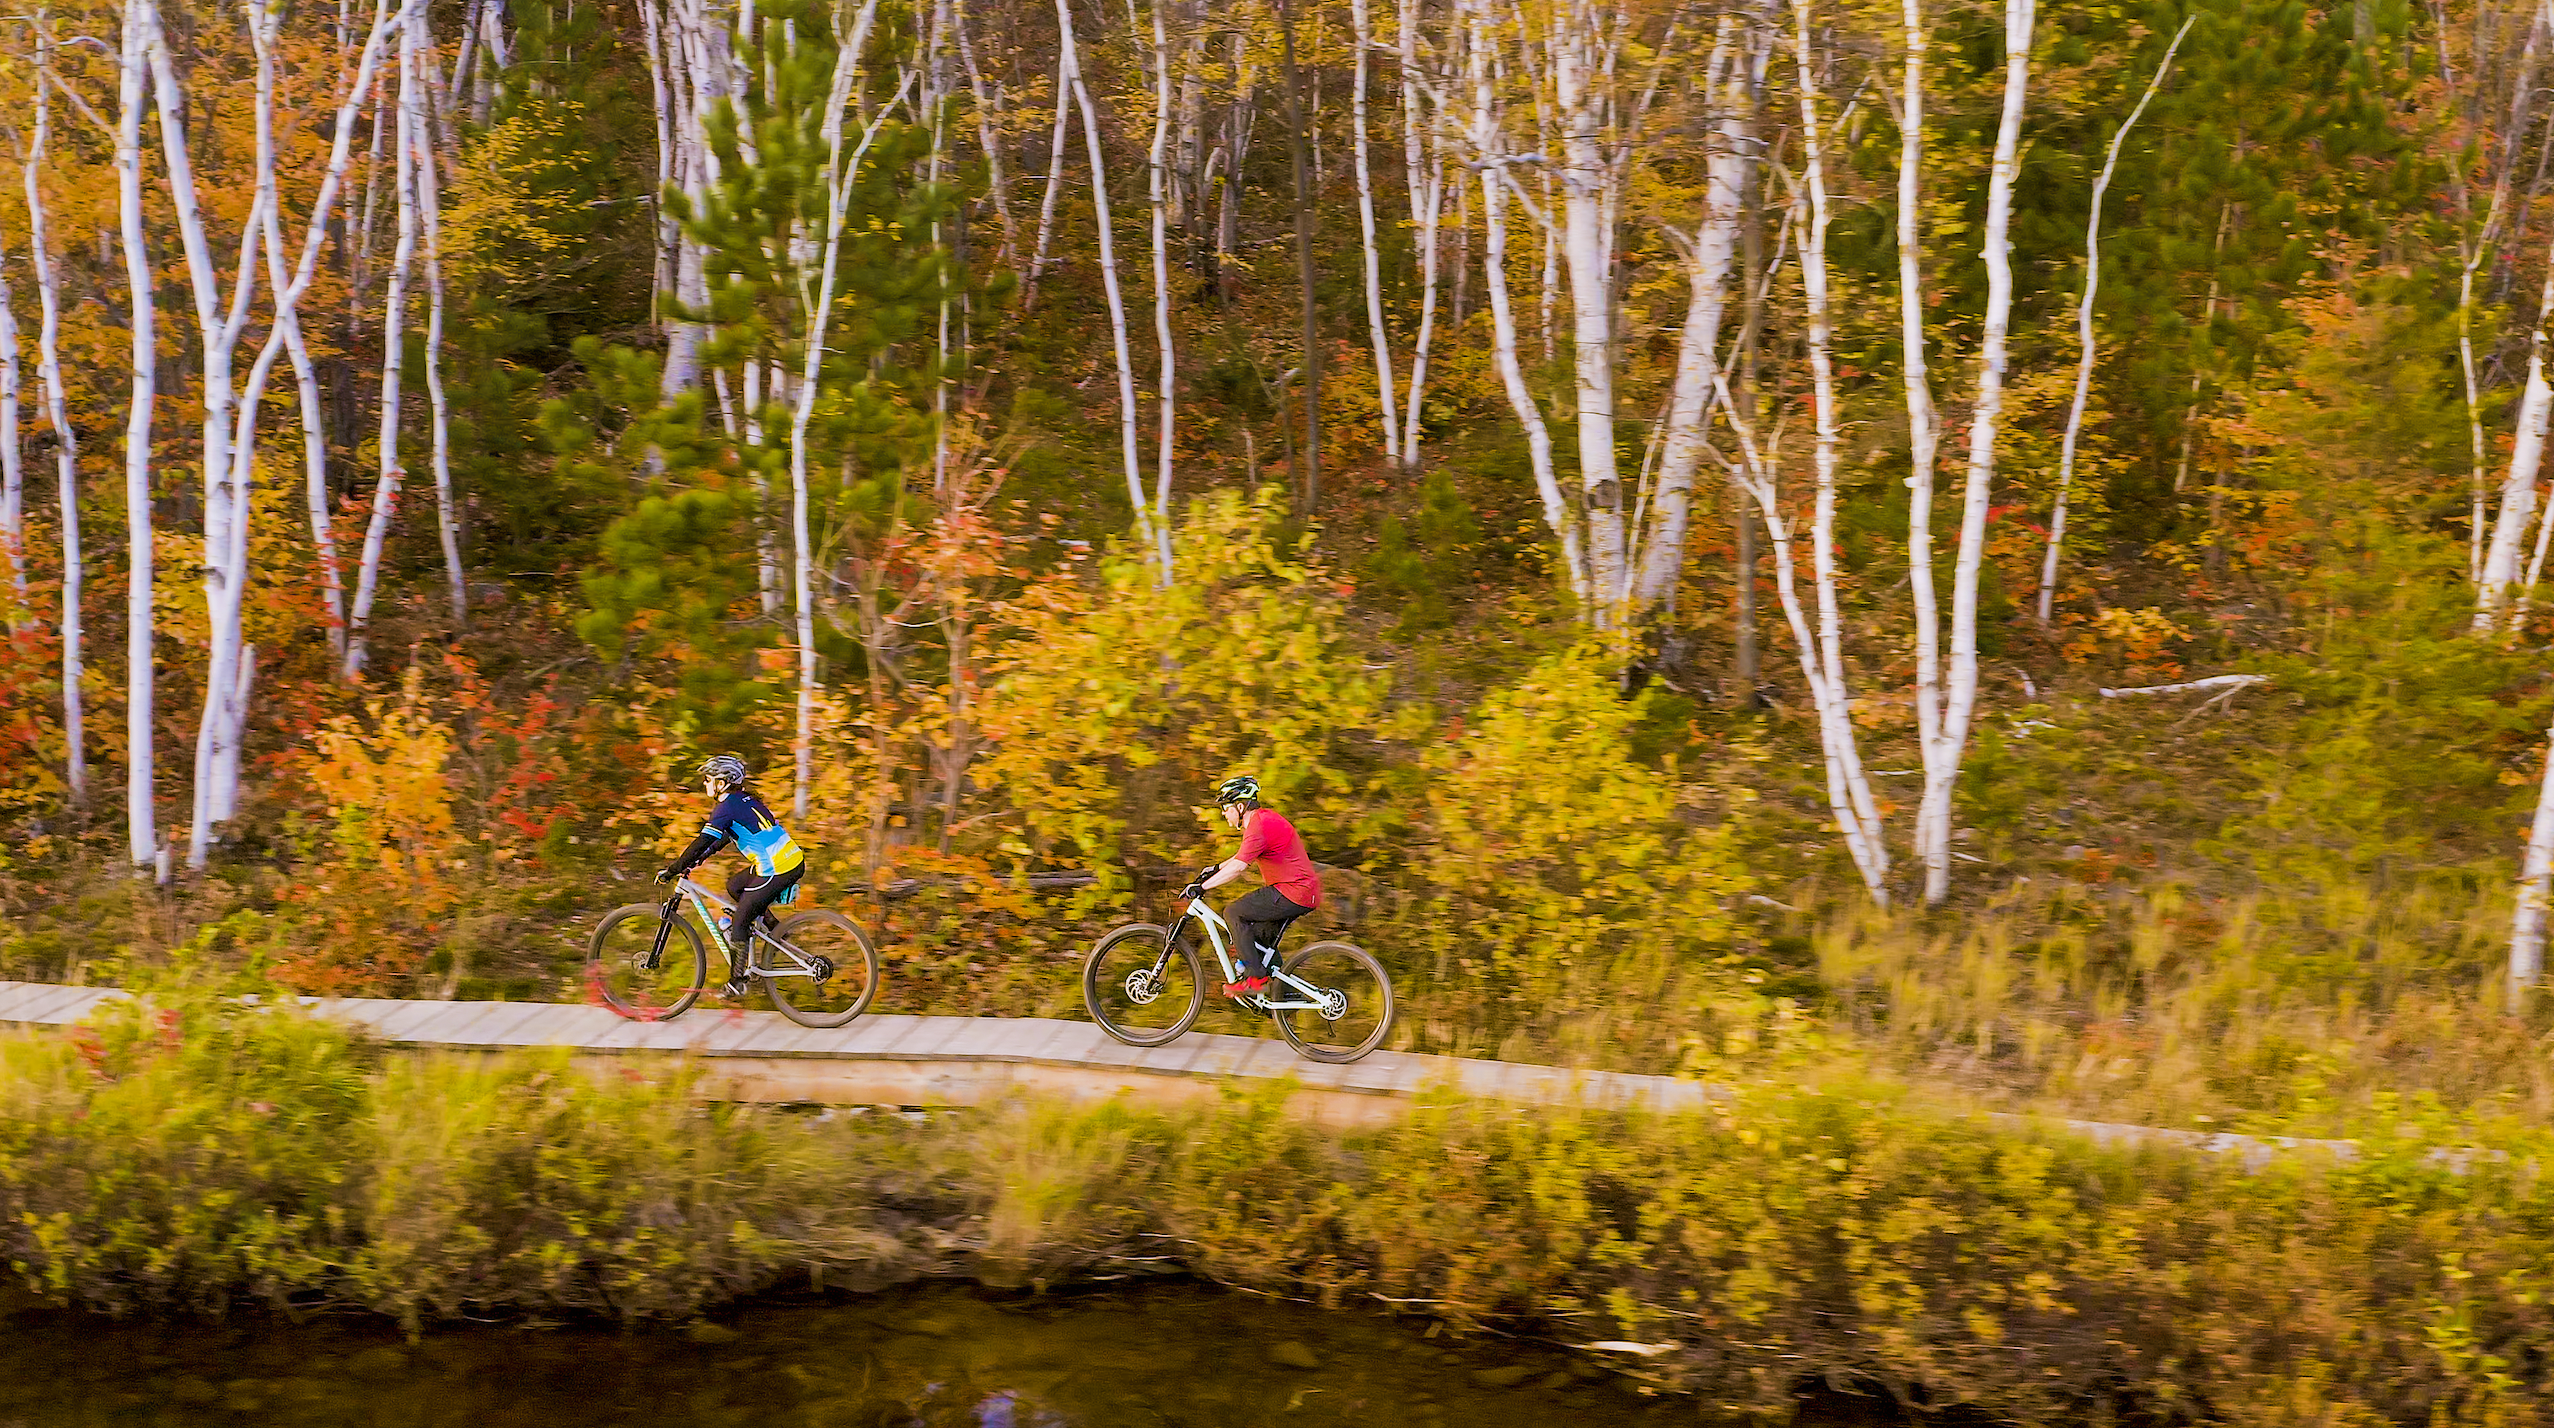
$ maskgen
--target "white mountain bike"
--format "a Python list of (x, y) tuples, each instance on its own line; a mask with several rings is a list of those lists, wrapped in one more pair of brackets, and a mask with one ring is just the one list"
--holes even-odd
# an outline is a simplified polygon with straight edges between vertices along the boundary
[[(694, 1005), (707, 981), (707, 941), (726, 949), (723, 935), (736, 904), (719, 893), (683, 877), (662, 904), (630, 904), (606, 916), (593, 936), (586, 976), (590, 994), (626, 1019), (650, 1021), (674, 1019)], [(864, 932), (848, 916), (829, 910), (801, 911), (751, 930), (760, 952), (748, 982), (759, 981), (777, 1009), (801, 1025), (817, 1028), (841, 1027), (864, 1012), (877, 993), (880, 963)], [(682, 915), (688, 898), (699, 928)]]
[[(1087, 957), (1082, 978), (1086, 1003), (1093, 1018), (1112, 1038), (1139, 1047), (1160, 1046), (1186, 1033), (1202, 1013), (1209, 994), (1194, 932), (1201, 928), (1227, 983), (1239, 978), (1228, 949), (1231, 925), (1199, 896), (1192, 896), (1170, 927), (1131, 923), (1104, 936)], [(1277, 962), (1271, 954), (1272, 982), (1267, 993), (1238, 999), (1243, 1008), (1269, 1013), (1284, 1038), (1303, 1056), (1323, 1063), (1358, 1061), (1383, 1043), (1396, 1016), (1393, 983), (1377, 958), (1353, 944), (1327, 940), (1309, 945)]]

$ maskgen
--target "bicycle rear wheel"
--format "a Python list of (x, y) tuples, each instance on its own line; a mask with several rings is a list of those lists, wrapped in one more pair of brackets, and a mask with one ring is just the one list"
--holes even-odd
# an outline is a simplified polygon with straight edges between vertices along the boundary
[(1112, 1037), (1131, 1046), (1147, 1047), (1165, 1044), (1188, 1031), (1204, 1008), (1206, 990), (1197, 951), (1187, 940), (1173, 946), (1164, 927), (1133, 923), (1106, 934), (1087, 957), (1083, 973), (1084, 1000), (1095, 1022)]
[[(1361, 948), (1342, 942), (1323, 942), (1307, 946), (1285, 961), (1285, 973), (1320, 990), (1321, 1009), (1280, 1009), (1271, 1012), (1283, 1036), (1304, 1057), (1326, 1063), (1355, 1062), (1379, 1047), (1391, 1030), (1396, 1008), (1393, 986), (1380, 961)], [(1303, 993), (1279, 981), (1267, 994), (1271, 1001), (1304, 1000)]]
[(809, 976), (785, 965), (773, 968), (778, 955), (766, 947), (759, 954), (764, 960), (764, 980), (774, 1007), (800, 1025), (816, 1028), (840, 1027), (865, 1012), (876, 994), (880, 980), (878, 956), (862, 930), (843, 913), (812, 909), (787, 918), (778, 928), (778, 938), (818, 965), (823, 976)]
[(708, 974), (706, 951), (697, 931), (679, 912), (669, 921), (658, 904), (633, 904), (608, 914), (593, 935), (586, 972), (588, 994), (625, 1018), (643, 1021), (667, 1021), (689, 1009), (698, 998)]

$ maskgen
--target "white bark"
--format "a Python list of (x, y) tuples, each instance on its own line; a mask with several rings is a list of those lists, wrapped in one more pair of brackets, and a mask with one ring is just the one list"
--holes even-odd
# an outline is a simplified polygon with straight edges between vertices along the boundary
[(1417, 226), (1421, 289), (1421, 314), (1414, 345), (1405, 400), (1400, 404), (1404, 423), (1399, 449), (1404, 470), (1415, 473), (1418, 465), (1422, 404), (1435, 321), (1439, 284), (1439, 239), (1444, 199), (1444, 125), (1441, 118), (1424, 126), (1430, 143), (1423, 145), (1421, 111), (1425, 88), (1420, 76), (1416, 52), (1421, 0), (1401, 0), (1399, 45), (1406, 177), (1411, 209)]
[(2549, 911), (2549, 896), (2554, 890), (2554, 826), (2554, 730), (2549, 730), (2548, 756), (2540, 785), (2540, 795), (2522, 857), (2508, 962), (2507, 1002), (2513, 1013), (2521, 1009), (2526, 991), (2536, 985), (2542, 975)]
[(1167, 585), (1174, 570), (1170, 510), (1176, 406), (1176, 363), (1166, 222), (1168, 213), (1170, 178), (1167, 164), (1171, 122), (1171, 81), (1168, 37), (1164, 14), (1165, 0), (1154, 0), (1152, 11), (1155, 66), (1155, 125), (1149, 161), (1152, 272), (1156, 334), (1159, 356), (1157, 393), (1158, 437), (1153, 505), (1154, 558), (1158, 561), (1158, 580)]
[(1507, 156), (1494, 102), (1490, 71), (1491, 41), (1484, 0), (1457, 0), (1468, 20), (1469, 45), (1466, 69), (1474, 96), (1469, 139), (1479, 170), (1484, 204), (1484, 280), (1493, 317), (1493, 353), (1504, 391), (1526, 434), (1530, 462), (1547, 523), (1561, 547), (1563, 577), (1583, 610), (1591, 605), (1596, 594), (1590, 585), (1578, 518), (1561, 490), (1553, 466), (1550, 436), (1539, 407), (1525, 381), (1517, 353), (1517, 332), (1509, 294), (1506, 259)]
[(2554, 415), (2554, 384), (2548, 384), (2545, 322), (2554, 314), (2554, 252), (2549, 253), (2539, 307), (2530, 331), (2528, 372), (2519, 409), (2516, 437), (2491, 538), (2477, 586), (2477, 608), (2471, 625), (2476, 633), (2488, 632), (2499, 622), (2510, 585), (2516, 580), (2519, 552), (2537, 504), (2537, 480), (2547, 436), (2549, 415)]
[[(1839, 817), (1851, 851), (1876, 901), (1886, 902), (1887, 851), (1880, 820), (1860, 759), (1845, 690), (1842, 623), (1836, 581), (1834, 534), (1840, 435), (1832, 356), (1827, 234), (1831, 219), (1824, 173), (1824, 145), (1808, 0), (1793, 0), (1798, 98), (1805, 155), (1803, 186), (1808, 204), (1808, 229), (1798, 249), (1807, 321), (1807, 348), (1813, 378), (1816, 492), (1811, 526), (1813, 583), (1818, 610), (1816, 645), (1825, 701), (1820, 713), (1822, 737), (1833, 765), (1834, 799), (1851, 818)], [(1768, 532), (1779, 553), (1785, 538), (1767, 509)], [(1722, 406), (1729, 408), (1724, 380)]]
[[(667, 60), (677, 77), (677, 178), (695, 214), (699, 212), (710, 189), (720, 178), (718, 161), (706, 138), (709, 118), (719, 102), (731, 95), (732, 68), (727, 25), (712, 9), (713, 0), (672, 0), (667, 15)], [(700, 384), (700, 350), (706, 334), (702, 324), (684, 315), (705, 309), (709, 297), (705, 246), (678, 229), (675, 236), (674, 299), (680, 310), (667, 316), (668, 351), (659, 389), (668, 401)]]
[[(1898, 176), (1897, 251), (1903, 382), (1911, 436), (1910, 502), (1908, 523), (1909, 581), (1914, 618), (1916, 719), (1927, 790), (1933, 788), (1934, 766), (1940, 756), (1943, 707), (1940, 623), (1932, 531), (1939, 430), (1927, 365), (1922, 266), (1922, 173), (1924, 142), (1924, 61), (1930, 43), (1919, 0), (1903, 0), (1904, 87), (1900, 102), (1901, 145)], [(1932, 826), (1924, 814), (1931, 804), (1920, 801), (1913, 852), (1929, 869), (1933, 863)]]
[(77, 433), (67, 416), (67, 396), (60, 366), (60, 280), (51, 253), (46, 207), (39, 179), (50, 142), (51, 33), (49, 12), (40, 12), (36, 22), (35, 117), (32, 139), (21, 166), (30, 233), (30, 261), (39, 296), (38, 372), (44, 391), (46, 419), (55, 439), (62, 560), (60, 635), (67, 792), (75, 808), (86, 803), (83, 618), (84, 560), (78, 503)]
[[(279, 202), (270, 200), (265, 207), (265, 248), (274, 313), (273, 332), (244, 386), (240, 405), (244, 416), (252, 413), (261, 398), (279, 340), (294, 366), (303, 434), (306, 492), (324, 596), (330, 619), (329, 638), (333, 659), (342, 666), (347, 650), (342, 574), (334, 535), (327, 472), (325, 406), (314, 363), (300, 328), (299, 305), (316, 274), (351, 155), (352, 136), (365, 102), (371, 96), (384, 48), (402, 17), (384, 0), (376, 0), (374, 19), (352, 79), (341, 96), (333, 128), (328, 162), (304, 230), (299, 258), (288, 271)], [(244, 420), (234, 445), (244, 484), (254, 422)]]
[(2509, 637), (2514, 639), (2524, 628), (2532, 607), (2533, 598), (2546, 560), (2549, 539), (2554, 537), (2554, 510), (2540, 515), (2537, 522), (2537, 534), (2525, 581), (2513, 606), (2507, 627)]
[(2549, 869), (2554, 869), (2554, 748), (2549, 748), (2548, 767), (2524, 852), (2508, 962), (2508, 1005), (2513, 1014), (2523, 1006), (2525, 989), (2534, 987), (2541, 976), (2546, 936)]
[(2246, 673), (2212, 676), (2200, 679), (2152, 686), (2098, 689), (2098, 694), (2104, 698), (2151, 696), (2207, 690), (2230, 692), (2269, 682), (2266, 675)]
[(1758, 506), (1774, 555), (1777, 596), (1795, 641), (1802, 674), (1818, 721), (1830, 811), (1858, 873), (1875, 903), (1887, 906), (1886, 857), (1881, 826), (1853, 791), (1863, 780), (1847, 694), (1841, 685), (1830, 680), (1821, 653), (1824, 641), (1813, 627), (1799, 593), (1793, 544), (1796, 532), (1783, 508), (1775, 478), (1774, 455), (1760, 443), (1748, 417), (1731, 401), (1726, 371), (1714, 361), (1710, 375), (1719, 405), (1738, 441), (1742, 462), (1731, 472), (1738, 485)]
[(1377, 377), (1383, 451), (1387, 464), (1402, 466), (1398, 437), (1399, 427), (1395, 405), (1395, 379), (1383, 307), (1370, 160), (1367, 111), (1371, 31), (1366, 0), (1351, 0), (1355, 56), (1352, 97), (1353, 167), (1359, 206), (1363, 282)]
[(1659, 471), (1653, 500), (1656, 513), (1646, 529), (1631, 602), (1634, 616), (1659, 608), (1672, 599), (1682, 568), (1694, 480), (1706, 448), (1718, 336), (1740, 233), (1744, 196), (1754, 155), (1752, 67), (1771, 34), (1756, 16), (1724, 15), (1705, 87), (1712, 128), (1705, 164), (1704, 219), (1685, 249), (1689, 293), (1665, 421), (1659, 440)]
[(649, 77), (657, 151), (657, 177), (653, 200), (655, 234), (651, 299), (653, 310), (662, 312), (662, 305), (674, 290), (676, 253), (680, 238), (679, 227), (665, 197), (674, 187), (677, 158), (675, 83), (670, 74), (670, 47), (657, 0), (639, 0), (637, 7), (642, 23), (642, 38)]
[(1606, 221), (1615, 171), (1606, 150), (1607, 81), (1613, 63), (1607, 17), (1593, 0), (1567, 0), (1555, 19), (1550, 68), (1561, 149), (1562, 244), (1570, 282), (1578, 446), (1591, 601), (1585, 613), (1600, 629), (1618, 626), (1622, 603), (1628, 595), (1623, 491), (1617, 473), (1614, 422), (1611, 235)]
[[(417, 165), (418, 204), (428, 292), (428, 323), (423, 358), (430, 419), (430, 451), (437, 503), (438, 531), (445, 564), (451, 616), (457, 631), (467, 625), (468, 589), (460, 549), (460, 524), (449, 459), (449, 413), (442, 380), (441, 354), (445, 319), (445, 289), (440, 261), (440, 186), (428, 126), (421, 120), (414, 135), (421, 147)], [(432, 65), (431, 57), (421, 57), (420, 64)]]
[(995, 263), (1019, 261), (1018, 233), (1009, 200), (1002, 144), (996, 132), (1001, 113), (1002, 89), (998, 78), (989, 87), (976, 61), (968, 26), (965, 0), (953, 0), (953, 21), (957, 46), (968, 75), (977, 115), (979, 141), (989, 164), (988, 187), (1003, 234), (1002, 248), (994, 256)]
[(384, 290), (382, 338), (383, 360), (379, 436), (380, 468), (360, 560), (354, 604), (351, 612), (345, 669), (349, 678), (362, 673), (366, 662), (368, 627), (379, 579), (380, 563), (404, 478), (399, 458), (407, 289), (418, 240), (415, 159), (422, 146), (415, 141), (421, 115), (415, 80), (421, 0), (403, 0), (399, 33), (400, 55), (395, 154), (396, 247)]
[[(2053, 506), (2036, 607), (2037, 623), (2045, 629), (2051, 621), (2074, 467), (2097, 354), (2093, 318), (2099, 279), (2099, 246), (2102, 205), (2127, 136), (2166, 79), (2179, 46), (2196, 20), (2195, 13), (2181, 25), (2140, 99), (2114, 135), (2091, 193), (2086, 240), (2086, 275), (2077, 315), (2080, 358), (2066, 426), (2062, 440), (2059, 480)], [(2477, 468), (2479, 482), (2481, 455), (2477, 425)]]
[[(232, 456), (238, 410), (233, 358), (249, 313), (264, 222), (264, 206), (272, 199), (271, 149), (264, 157), (267, 169), (243, 231), (235, 276), (226, 295), (206, 232), (185, 129), (186, 101), (164, 33), (155, 29), (149, 51), (171, 201), (185, 254), (199, 332), (203, 418), (201, 430), (204, 498), (203, 580), (208, 619), (208, 651), (205, 704), (198, 731), (188, 865), (200, 869), (209, 861), (213, 824), (229, 815), (235, 791), (222, 785), (219, 768), (236, 766), (234, 748), (239, 720), (229, 704), (237, 688), (249, 496)], [(271, 106), (272, 66), (264, 69), (262, 84)]]
[[(2480, 232), (2459, 231), (2461, 266), (2457, 319), (2461, 376), (2468, 420), (2471, 457), (2470, 474), (2469, 578), (2479, 582), (2482, 577), (2486, 520), (2486, 441), (2472, 331), (2476, 274), (2494, 247), (2508, 200), (2519, 143), (2527, 128), (2525, 112), (2532, 95), (2539, 37), (2554, 7), (2542, 0), (2531, 17), (2512, 89), (2512, 108), (2492, 196)], [(2462, 220), (2471, 216), (2461, 167), (2452, 170)], [(2437, 36), (2445, 59), (2445, 33)]]
[(154, 578), (152, 502), (152, 420), (156, 388), (155, 314), (152, 271), (144, 214), (140, 137), (151, 50), (160, 37), (156, 0), (126, 0), (123, 15), (116, 150), (120, 223), (128, 283), (132, 378), (125, 457), (128, 540), (127, 811), (129, 856), (136, 865), (155, 866), (159, 852), (155, 811)]
[(7, 624), (13, 631), (28, 619), (24, 518), (24, 496), (20, 420), (21, 362), (19, 333), (14, 314), (14, 295), (5, 275), (5, 257), (0, 255), (0, 554), (8, 562), (12, 587), (7, 604)]
[(1137, 392), (1125, 309), (1114, 252), (1113, 231), (1102, 142), (1095, 111), (1080, 66), (1069, 0), (1057, 0), (1063, 72), (1080, 114), (1090, 168), (1101, 277), (1111, 324), (1119, 391), (1122, 457), (1130, 502), (1134, 510), (1140, 545), (1157, 565), (1156, 581), (1168, 583), (1167, 532), (1156, 536), (1155, 519), (1145, 493), (1138, 434)]
[(815, 642), (812, 536), (807, 438), (821, 383), (825, 336), (834, 299), (840, 241), (859, 166), (870, 141), (891, 106), (882, 106), (852, 154), (844, 154), (844, 108), (858, 91), (860, 58), (876, 16), (878, 0), (863, 0), (854, 17), (852, 31), (838, 52), (823, 128), (828, 157), (826, 175), (827, 222), (817, 289), (806, 313), (801, 377), (792, 410), (791, 447), (793, 567), (793, 593), (800, 676), (793, 747), (793, 817), (807, 818), (814, 767), (814, 715), (821, 674)]
[(1988, 187), (1984, 250), (1989, 279), (1977, 397), (1972, 409), (1964, 487), (1961, 535), (1955, 563), (1950, 655), (1939, 726), (1926, 744), (1924, 792), (1918, 815), (1917, 850), (1925, 865), (1925, 898), (1934, 903), (1947, 896), (1955, 789), (1978, 688), (1977, 603), (2003, 393), (2013, 281), (2008, 240), (2022, 120), (2028, 83), (2035, 0), (2006, 0), (2006, 83), (1994, 162)]
[(2518, 907), (2511, 917), (2511, 984), (2508, 988), (2508, 1006), (2516, 1013), (2546, 964), (2546, 903), (2554, 892), (2554, 834), (2554, 731), (2546, 731), (2546, 770), (2536, 790), (2536, 820), (2528, 826), (2528, 847), (2518, 863)]
[(1052, 128), (1048, 169), (1033, 252), (1026, 270), (1023, 309), (1034, 307), (1039, 282), (1047, 266), (1060, 198), (1073, 95), (1073, 77), (1068, 45), (1060, 49), (1056, 85), (1056, 110)]

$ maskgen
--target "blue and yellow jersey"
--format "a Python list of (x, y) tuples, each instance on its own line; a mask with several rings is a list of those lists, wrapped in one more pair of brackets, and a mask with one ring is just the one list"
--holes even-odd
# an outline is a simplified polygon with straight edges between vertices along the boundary
[(724, 796), (701, 831), (703, 837), (716, 841), (732, 840), (760, 874), (768, 877), (800, 867), (805, 861), (803, 852), (765, 804), (749, 790), (735, 789)]

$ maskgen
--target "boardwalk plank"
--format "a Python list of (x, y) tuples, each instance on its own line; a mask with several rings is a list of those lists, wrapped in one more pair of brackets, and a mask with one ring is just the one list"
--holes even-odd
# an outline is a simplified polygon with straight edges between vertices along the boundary
[[(711, 1085), (822, 1086), (828, 1073), (804, 1065), (807, 1060), (911, 1063), (889, 1079), (928, 1104), (983, 1104), (1032, 1075), (1025, 1066), (1076, 1068), (1102, 1075), (1080, 1081), (1082, 1095), (1112, 1085), (1138, 1094), (1171, 1081), (1205, 1077), (1260, 1082), (1290, 1078), (1310, 1093), (1303, 1104), (1340, 1111), (1339, 1095), (1405, 1100), (1447, 1088), (1482, 1099), (1690, 1113), (1707, 1108), (1726, 1091), (1689, 1079), (1384, 1052), (1345, 1067), (1305, 1061), (1278, 1038), (1196, 1031), (1163, 1048), (1139, 1049), (1116, 1042), (1090, 1022), (1057, 1018), (1011, 1019), (872, 1015), (839, 1029), (804, 1029), (776, 1014), (711, 1003), (674, 1022), (625, 1021), (606, 1008), (576, 1004), (294, 998), (283, 1001), (406, 1047), (471, 1049), (557, 1045), (595, 1054), (658, 1053), (716, 1059), (730, 1068), (712, 1074)], [(2251, 1169), (2300, 1152), (2355, 1158), (2354, 1144), (1992, 1114), (1986, 1123), (2030, 1134), (2060, 1133), (2121, 1147), (2150, 1146), (2233, 1157)], [(0, 981), (0, 1025), (55, 1026), (79, 1022), (120, 990)], [(675, 1064), (650, 1058), (629, 1068), (644, 1076)], [(1170, 1095), (1193, 1100), (1194, 1085)], [(856, 1073), (837, 1084), (864, 1085)]]

